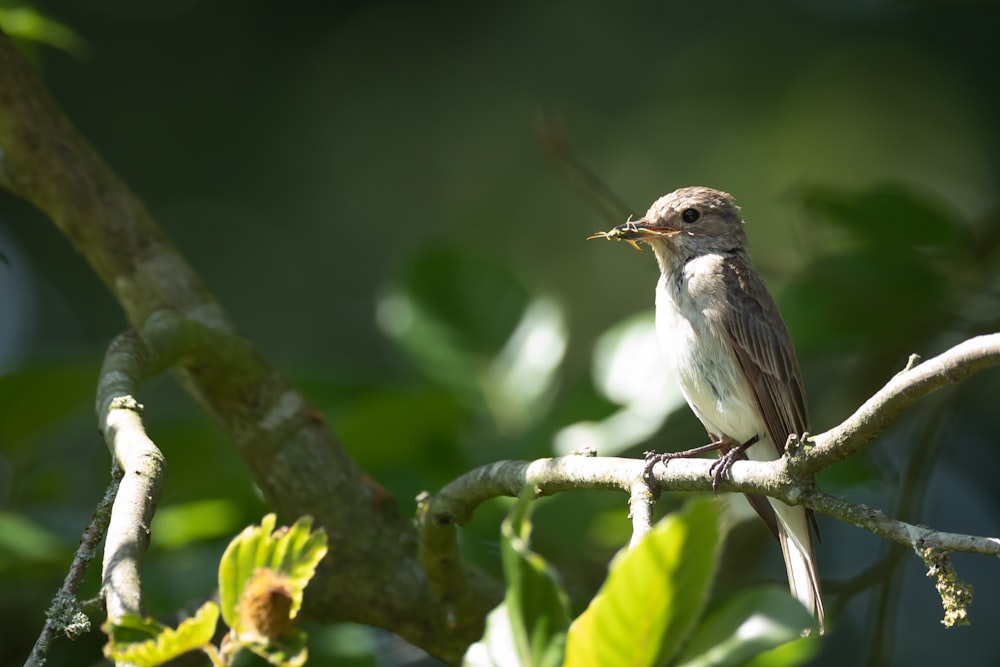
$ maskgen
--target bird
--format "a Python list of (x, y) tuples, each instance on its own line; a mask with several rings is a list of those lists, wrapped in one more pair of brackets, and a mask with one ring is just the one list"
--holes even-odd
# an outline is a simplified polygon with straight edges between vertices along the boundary
[[(751, 261), (742, 213), (729, 193), (705, 187), (683, 187), (654, 201), (644, 216), (592, 236), (649, 245), (655, 255), (661, 273), (655, 290), (655, 320), (657, 336), (664, 356), (688, 404), (707, 431), (711, 444), (679, 453), (647, 454), (648, 471), (659, 461), (718, 449), (721, 458), (713, 463), (713, 489), (735, 459), (774, 460), (783, 454), (790, 435), (805, 437), (809, 425), (804, 387), (792, 339), (775, 303)], [(824, 611), (812, 532), (817, 526), (811, 510), (750, 493), (746, 497), (780, 543), (792, 595), (813, 614), (820, 634), (824, 629)]]

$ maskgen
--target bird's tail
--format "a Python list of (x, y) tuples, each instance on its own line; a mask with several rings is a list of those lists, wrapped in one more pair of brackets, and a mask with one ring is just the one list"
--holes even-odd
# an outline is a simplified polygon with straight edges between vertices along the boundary
[(805, 507), (791, 506), (770, 498), (778, 520), (778, 538), (781, 545), (791, 592), (816, 618), (820, 634), (824, 633), (824, 611), (812, 537)]

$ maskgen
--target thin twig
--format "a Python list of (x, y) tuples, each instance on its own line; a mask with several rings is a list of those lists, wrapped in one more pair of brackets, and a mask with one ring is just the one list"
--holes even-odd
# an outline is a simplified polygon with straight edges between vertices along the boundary
[(52, 642), (60, 635), (73, 639), (90, 630), (90, 621), (77, 598), (77, 591), (91, 562), (96, 554), (100, 543), (104, 537), (110, 520), (112, 505), (116, 496), (119, 480), (116, 475), (93, 515), (89, 524), (82, 534), (80, 542), (63, 583), (46, 612), (46, 622), (26, 662), (24, 667), (40, 667), (44, 664)]

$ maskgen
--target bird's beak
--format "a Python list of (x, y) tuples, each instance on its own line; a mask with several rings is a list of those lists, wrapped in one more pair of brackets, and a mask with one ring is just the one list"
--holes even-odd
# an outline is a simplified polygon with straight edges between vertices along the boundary
[(590, 236), (588, 240), (596, 238), (625, 241), (637, 249), (636, 241), (644, 241), (648, 242), (655, 237), (668, 237), (678, 233), (678, 230), (650, 225), (645, 219), (631, 220), (606, 232), (599, 232)]
[(629, 239), (642, 240), (651, 236), (669, 236), (675, 234), (677, 230), (650, 225), (644, 217), (643, 219), (633, 221), (631, 220), (614, 228), (609, 233), (625, 240)]

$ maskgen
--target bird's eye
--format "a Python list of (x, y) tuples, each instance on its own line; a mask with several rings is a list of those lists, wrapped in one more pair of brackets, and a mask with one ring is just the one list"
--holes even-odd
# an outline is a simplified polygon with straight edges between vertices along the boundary
[(681, 214), (682, 220), (687, 223), (693, 223), (698, 221), (701, 217), (701, 213), (697, 209), (691, 208), (686, 208)]

